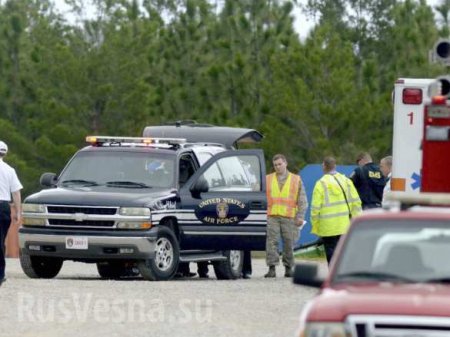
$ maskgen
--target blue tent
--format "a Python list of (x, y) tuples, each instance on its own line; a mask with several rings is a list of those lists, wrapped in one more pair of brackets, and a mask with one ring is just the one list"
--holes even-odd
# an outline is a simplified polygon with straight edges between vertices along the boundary
[[(303, 181), (309, 205), (311, 204), (313, 190), (316, 182), (323, 176), (322, 165), (320, 164), (311, 164), (304, 167), (299, 173)], [(310, 233), (311, 229), (310, 214), (310, 207), (308, 207), (305, 217), (306, 223), (301, 232), (300, 236), (295, 245), (297, 249), (311, 244), (318, 240), (318, 237), (315, 235)], [(349, 176), (356, 167), (356, 165), (337, 165), (337, 171), (342, 174)]]

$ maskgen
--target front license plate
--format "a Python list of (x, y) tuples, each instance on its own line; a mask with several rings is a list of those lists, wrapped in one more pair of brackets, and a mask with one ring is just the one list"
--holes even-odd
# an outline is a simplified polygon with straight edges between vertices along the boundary
[(88, 249), (88, 238), (86, 237), (73, 236), (69, 237), (66, 237), (65, 240), (65, 245), (66, 249), (79, 249), (84, 250)]

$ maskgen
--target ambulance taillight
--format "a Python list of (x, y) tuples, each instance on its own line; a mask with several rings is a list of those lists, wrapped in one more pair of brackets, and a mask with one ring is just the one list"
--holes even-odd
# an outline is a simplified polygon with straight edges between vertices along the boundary
[(416, 88), (404, 88), (403, 91), (402, 96), (402, 100), (403, 104), (418, 105), (422, 104), (423, 97), (422, 96), (422, 89)]

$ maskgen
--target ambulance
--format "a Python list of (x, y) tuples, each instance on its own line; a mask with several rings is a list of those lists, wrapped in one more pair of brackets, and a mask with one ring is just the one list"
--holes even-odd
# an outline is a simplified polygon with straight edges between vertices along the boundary
[(429, 90), (430, 85), (437, 79), (424, 79), (400, 78), (396, 80), (393, 93), (394, 116), (393, 123), (393, 160), (391, 184), (392, 191), (413, 192), (420, 192), (421, 182), (422, 152), (421, 148), (424, 124), (424, 114), (425, 104), (431, 101)]

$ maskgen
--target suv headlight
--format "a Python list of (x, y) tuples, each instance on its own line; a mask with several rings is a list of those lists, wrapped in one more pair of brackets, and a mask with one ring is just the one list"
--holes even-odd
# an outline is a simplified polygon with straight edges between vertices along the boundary
[(334, 323), (316, 322), (313, 323), (306, 323), (305, 329), (302, 334), (302, 331), (300, 335), (302, 337), (345, 337), (349, 336), (346, 331), (344, 323)]
[(44, 213), (46, 212), (46, 208), (45, 205), (39, 204), (33, 204), (26, 203), (22, 204), (22, 212), (25, 213)]
[(43, 218), (37, 217), (39, 218), (33, 217), (32, 218), (32, 214), (41, 213), (45, 213), (46, 209), (45, 205), (39, 204), (34, 204), (24, 203), (22, 205), (23, 221), (23, 225), (26, 226), (45, 226), (47, 221)]
[(147, 216), (149, 217), (151, 213), (149, 208), (139, 207), (123, 207), (119, 209), (119, 214), (125, 216)]

